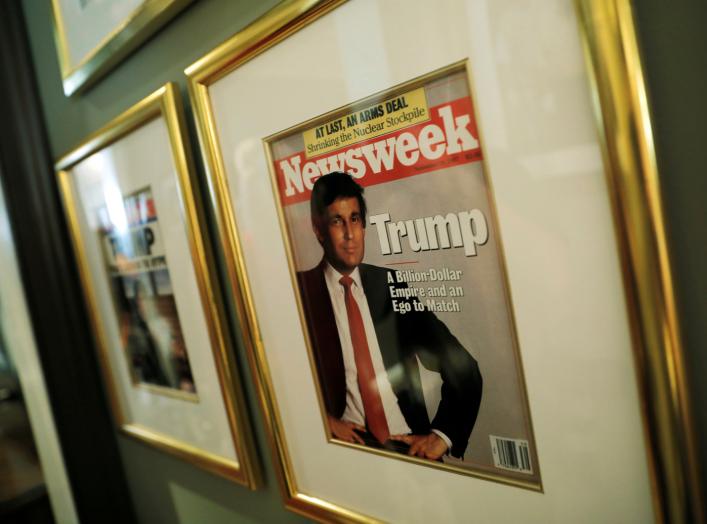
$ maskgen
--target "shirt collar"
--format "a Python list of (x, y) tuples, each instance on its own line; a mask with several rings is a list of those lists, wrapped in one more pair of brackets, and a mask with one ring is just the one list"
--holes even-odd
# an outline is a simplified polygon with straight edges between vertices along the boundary
[[(334, 289), (341, 288), (343, 291), (343, 288), (339, 281), (343, 275), (336, 270), (329, 262), (325, 260), (324, 269), (324, 276), (330, 288), (333, 287)], [(349, 276), (351, 277), (358, 288), (362, 289), (362, 283), (358, 265)]]

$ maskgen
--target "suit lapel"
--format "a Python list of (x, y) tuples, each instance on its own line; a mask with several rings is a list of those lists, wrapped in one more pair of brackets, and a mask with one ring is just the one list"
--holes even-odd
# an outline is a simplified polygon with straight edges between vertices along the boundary
[(375, 329), (377, 340), (390, 382), (396, 395), (398, 395), (400, 388), (404, 387), (402, 382), (405, 375), (402, 368), (403, 356), (400, 351), (402, 347), (398, 319), (392, 308), (387, 279), (388, 272), (383, 269), (363, 264), (359, 266), (362, 283)]
[(310, 327), (309, 331), (317, 363), (320, 381), (329, 412), (333, 415), (339, 417), (343, 414), (346, 398), (346, 391), (345, 376), (342, 352), (334, 314), (324, 275), (322, 262), (318, 267), (303, 275), (303, 284), (301, 288), (303, 295), (306, 316)]

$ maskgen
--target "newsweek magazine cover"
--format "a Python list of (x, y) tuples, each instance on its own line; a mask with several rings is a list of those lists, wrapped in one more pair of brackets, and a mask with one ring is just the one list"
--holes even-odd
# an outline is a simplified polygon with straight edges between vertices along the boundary
[(156, 391), (169, 392), (170, 390), (190, 394), (196, 393), (190, 365), (175, 302), (158, 219), (150, 187), (124, 197), (123, 205), (113, 209), (108, 205), (97, 210), (100, 225), (99, 233), (118, 315), (121, 341), (126, 353), (134, 383), (155, 386)]
[[(385, 456), (416, 455), (453, 471), (540, 486), (540, 476), (491, 192), (484, 170), (483, 157), (465, 65), (457, 65), (412, 81), (291, 128), (265, 140), (282, 215), (303, 316), (329, 437), (390, 452)], [(358, 196), (337, 196), (348, 183), (342, 172), (363, 188), (365, 218)], [(339, 278), (350, 272), (352, 285)]]

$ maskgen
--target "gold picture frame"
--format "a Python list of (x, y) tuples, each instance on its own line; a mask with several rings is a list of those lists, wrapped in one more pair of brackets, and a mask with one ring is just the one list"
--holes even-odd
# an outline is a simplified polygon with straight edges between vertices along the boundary
[[(317, 113), (299, 111), (298, 104), (275, 104), (274, 91), (263, 82), (287, 82), (285, 91), (277, 91), (278, 99), (303, 96), (310, 85), (302, 75), (288, 74), (282, 56), (309, 61), (312, 68), (333, 55), (324, 52), (307, 54), (316, 39), (344, 46), (343, 28), (365, 23), (386, 29), (379, 42), (389, 53), (398, 46), (398, 56), (405, 57), (403, 39), (388, 37), (382, 5), (345, 4), (341, 1), (292, 0), (283, 3), (186, 69), (220, 239), (225, 251), (226, 266), (264, 412), (285, 506), (294, 511), (320, 520), (365, 522), (402, 518), (383, 502), (356, 504), (357, 497), (320, 484), (312, 488), (313, 461), (308, 449), (326, 450), (322, 445), (301, 443), (320, 435), (290, 435), (286, 427), (300, 427), (283, 408), (294, 409), (287, 397), (292, 391), (278, 390), (278, 360), (286, 357), (276, 351), (270, 316), (285, 324), (295, 301), (287, 295), (280, 303), (284, 311), (274, 312), (256, 304), (273, 291), (257, 265), (265, 260), (253, 240), (255, 215), (270, 214), (266, 191), (253, 181), (268, 174), (254, 142), (289, 127), (380, 90), (377, 80), (367, 92), (359, 86), (373, 76), (366, 66), (347, 55), (338, 69), (334, 63), (328, 78), (320, 67), (317, 88), (338, 82), (344, 64), (351, 64), (350, 82), (341, 89), (350, 91), (348, 98), (329, 97), (327, 88), (315, 92), (325, 100), (312, 106), (328, 108)], [(633, 438), (641, 441), (641, 459), (633, 462), (635, 469), (645, 469), (644, 490), (639, 506), (629, 508), (656, 519), (683, 522), (703, 518), (684, 368), (660, 198), (659, 180), (654, 155), (647, 98), (630, 2), (622, 0), (577, 0), (572, 6), (551, 5), (545, 23), (572, 19), (561, 28), (572, 35), (567, 48), (577, 45), (578, 62), (571, 63), (585, 74), (586, 107), (592, 100), (599, 131), (595, 149), (603, 152), (604, 165), (596, 168), (607, 177), (610, 232), (603, 237), (612, 247), (617, 273), (623, 274), (624, 292), (613, 298), (616, 315), (626, 318), (622, 326), (626, 342), (619, 351), (628, 356), (621, 383), (636, 395), (628, 409), (637, 417)], [(484, 56), (481, 41), (489, 44), (490, 7), (481, 2), (471, 2), (454, 11), (462, 18), (474, 6), (481, 21), (466, 27), (479, 63)], [(262, 117), (282, 111), (281, 126), (270, 128), (260, 122), (255, 109), (251, 114), (239, 99), (262, 105)], [(453, 23), (438, 9), (428, 14), (423, 27), (431, 29)], [(533, 377), (527, 379), (535, 429), (543, 425), (535, 419), (544, 406), (533, 403)], [(416, 475), (405, 482), (415, 501), (424, 496)], [(373, 471), (373, 477), (411, 471), (389, 465)], [(258, 86), (260, 98), (247, 98), (251, 91), (237, 81), (239, 71), (249, 84)], [(393, 58), (388, 64), (393, 78), (400, 77), (399, 69), (407, 69)], [(491, 90), (477, 87), (475, 100), (481, 107)], [(523, 28), (522, 15), (507, 11), (506, 23), (510, 21)], [(277, 242), (268, 246), (273, 257), (286, 260)], [(356, 470), (358, 480), (374, 483), (369, 470)], [(474, 489), (491, 501), (490, 488), (474, 482)], [(242, 195), (251, 188), (258, 204), (254, 209)], [(499, 125), (482, 114), (479, 121), (482, 129)], [(545, 493), (536, 497), (551, 497), (559, 488), (544, 483)], [(445, 484), (445, 495), (435, 492), (459, 511), (464, 510), (443, 497), (457, 486)], [(501, 162), (490, 162), (492, 176), (504, 171)], [(466, 492), (478, 511), (479, 501), (468, 486)], [(529, 496), (515, 504), (506, 510), (522, 509)], [(426, 518), (419, 504), (414, 504), (416, 518)], [(273, 74), (276, 59), (285, 73)], [(528, 314), (516, 301), (517, 316)], [(504, 233), (506, 249), (515, 242)], [(594, 491), (587, 488), (582, 496), (592, 498)], [(592, 456), (601, 457), (604, 450), (595, 448)], [(271, 49), (293, 48), (275, 55)], [(490, 155), (499, 155), (497, 141)], [(422, 63), (425, 53), (417, 53), (415, 58)], [(442, 480), (430, 472), (425, 479)], [(271, 221), (261, 229), (276, 229)], [(450, 29), (452, 41), (460, 34)], [(288, 449), (296, 441), (297, 453)], [(402, 81), (417, 77), (407, 73)], [(336, 458), (350, 458), (342, 451)], [(489, 103), (502, 104), (491, 96)]]
[[(113, 1), (92, 5), (91, 0), (72, 0), (73, 4), (65, 5), (67, 0), (51, 0), (54, 18), (54, 33), (58, 54), (65, 96), (71, 96), (89, 87), (183, 9), (194, 0), (141, 0), (133, 1), (134, 6)], [(98, 27), (102, 33), (94, 35), (91, 43), (79, 42), (77, 36), (89, 33), (88, 28)], [(114, 5), (118, 8), (115, 13), (105, 10)], [(113, 25), (102, 27), (106, 21)], [(79, 27), (74, 30), (74, 24)]]
[(111, 121), (57, 161), (55, 167), (99, 355), (115, 423), (123, 434), (169, 453), (206, 470), (255, 490), (261, 483), (260, 471), (225, 319), (224, 305), (218, 291), (211, 249), (203, 227), (204, 217), (186, 136), (184, 117), (176, 84), (168, 83)]

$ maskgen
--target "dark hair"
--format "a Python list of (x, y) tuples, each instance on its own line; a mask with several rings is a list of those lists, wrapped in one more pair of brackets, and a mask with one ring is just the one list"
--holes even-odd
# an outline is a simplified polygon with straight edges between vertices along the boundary
[(340, 171), (336, 171), (319, 177), (315, 182), (312, 191), (310, 203), (310, 211), (313, 224), (317, 226), (318, 219), (324, 216), (326, 208), (339, 198), (355, 197), (358, 201), (362, 220), (365, 228), (367, 207), (363, 195), (364, 189), (356, 182), (350, 174)]

